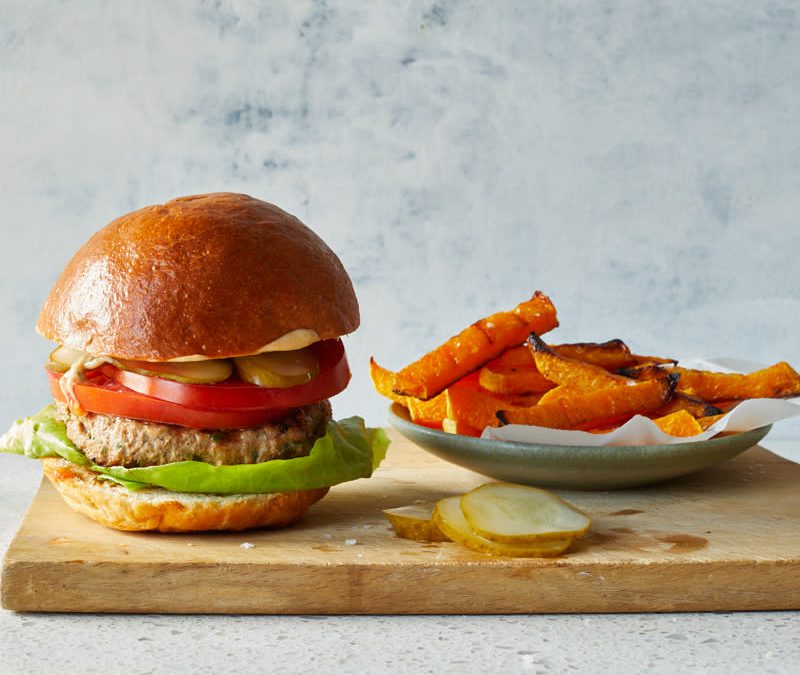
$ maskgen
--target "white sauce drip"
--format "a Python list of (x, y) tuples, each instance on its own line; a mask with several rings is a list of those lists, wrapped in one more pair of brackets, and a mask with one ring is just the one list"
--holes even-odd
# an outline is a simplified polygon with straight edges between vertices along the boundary
[(84, 354), (76, 360), (62, 376), (59, 381), (59, 386), (65, 397), (69, 410), (74, 414), (78, 416), (86, 416), (86, 411), (80, 403), (75, 395), (74, 388), (76, 383), (84, 381), (84, 371), (97, 368), (106, 363), (114, 364), (115, 362), (113, 358), (102, 356), (93, 356), (88, 354)]
[[(252, 354), (258, 354), (273, 351), (289, 351), (298, 350), (308, 346), (320, 340), (319, 335), (315, 330), (302, 328), (300, 329), (295, 329), (258, 349)], [(198, 355), (188, 355), (186, 356), (176, 357), (168, 360), (168, 362), (184, 362), (208, 360), (213, 360), (213, 357)]]

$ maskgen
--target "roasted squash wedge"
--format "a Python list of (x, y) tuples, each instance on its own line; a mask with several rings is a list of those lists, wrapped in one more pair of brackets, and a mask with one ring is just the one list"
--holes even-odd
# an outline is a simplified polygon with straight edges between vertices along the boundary
[(545, 294), (537, 291), (531, 299), (520, 304), (513, 311), (497, 313), (476, 322), (418, 360), (393, 374), (392, 389), (394, 394), (428, 400), (465, 375), (479, 368), (509, 348), (522, 344), (531, 331), (546, 332), (558, 325), (555, 307)]

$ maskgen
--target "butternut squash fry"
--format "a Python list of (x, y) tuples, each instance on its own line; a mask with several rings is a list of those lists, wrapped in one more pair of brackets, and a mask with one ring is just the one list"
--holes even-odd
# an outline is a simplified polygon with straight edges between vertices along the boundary
[(576, 397), (560, 399), (526, 408), (516, 408), (498, 411), (496, 415), (501, 424), (522, 424), (563, 429), (573, 429), (599, 421), (636, 414), (646, 414), (660, 407), (671, 395), (678, 378), (674, 376), (666, 380), (647, 381), (628, 386), (615, 386), (584, 393)]
[(566, 385), (581, 391), (589, 391), (629, 384), (630, 380), (622, 376), (613, 374), (599, 366), (559, 355), (549, 347), (544, 342), (534, 331), (528, 336), (528, 343), (530, 347), (538, 370), (546, 379), (560, 385)]
[(445, 389), (447, 409), (447, 418), (463, 425), (474, 428), (479, 432), (488, 426), (498, 426), (499, 422), (496, 414), (499, 409), (518, 409), (506, 400), (469, 383), (465, 384), (462, 380)]
[(630, 366), (636, 364), (636, 358), (625, 343), (619, 339), (615, 339), (600, 343), (585, 342), (581, 343), (568, 343), (556, 345), (549, 345), (554, 352), (562, 357), (581, 361), (602, 367), (608, 370), (616, 370), (622, 367)]
[(447, 412), (445, 395), (442, 393), (426, 401), (407, 396), (405, 404), (408, 409), (410, 417), (413, 422), (429, 426), (433, 425), (440, 426), (445, 417)]
[(539, 401), (539, 404), (543, 404), (562, 399), (574, 397), (580, 395), (581, 391), (568, 385), (558, 385), (544, 393)]
[(579, 343), (568, 343), (550, 346), (553, 351), (560, 356), (592, 364), (613, 372), (620, 369), (645, 364), (668, 364), (675, 365), (677, 360), (652, 356), (645, 356), (633, 354), (625, 343), (618, 338), (600, 343), (593, 342)]
[(444, 418), (442, 421), (442, 430), (447, 433), (475, 437), (480, 437), (482, 430), (472, 427), (461, 421), (448, 418)]
[(408, 409), (410, 417), (413, 422), (430, 426), (439, 426), (446, 415), (446, 402), (443, 393), (427, 401), (424, 401), (410, 397), (397, 395), (392, 390), (394, 378), (394, 373), (381, 367), (371, 357), (370, 362), (370, 376), (377, 391), (383, 395), (403, 405)]
[(691, 396), (676, 391), (670, 401), (656, 412), (654, 416), (661, 417), (684, 410), (696, 418), (700, 418), (712, 415), (717, 415), (723, 412), (721, 408), (696, 397)]
[(510, 348), (498, 356), (487, 363), (487, 366), (497, 366), (502, 368), (509, 367), (527, 367), (535, 369), (535, 362), (526, 342)]
[(703, 428), (697, 420), (686, 410), (679, 410), (670, 414), (653, 419), (653, 422), (663, 431), (671, 436), (682, 437), (688, 437), (696, 435), (702, 432)]
[(718, 409), (719, 413), (726, 413), (732, 410), (742, 402), (741, 400), (721, 400), (715, 402), (713, 406), (714, 408)]
[(509, 348), (521, 344), (531, 331), (544, 332), (556, 327), (558, 323), (555, 307), (546, 295), (537, 291), (530, 300), (523, 302), (510, 312), (500, 312), (478, 321), (394, 375), (392, 390), (395, 394), (428, 400), (465, 375), (477, 369)]
[[(508, 394), (532, 392), (545, 392), (551, 390), (554, 384), (538, 371), (531, 351), (523, 346), (510, 349), (488, 363), (481, 369), (480, 378), (481, 386), (495, 394)], [(675, 360), (632, 354), (623, 340), (615, 339), (601, 343), (588, 342), (582, 343), (568, 343), (548, 346), (558, 356), (596, 366), (612, 372), (624, 368), (638, 368), (644, 363), (651, 365), (658, 363), (674, 365)], [(617, 374), (626, 375), (622, 372)]]
[(507, 366), (490, 363), (479, 370), (479, 380), (482, 387), (491, 392), (499, 394), (512, 394), (541, 393), (552, 389), (555, 385), (544, 377), (536, 368), (531, 359), (531, 364), (526, 367)]
[(766, 368), (747, 374), (708, 372), (677, 367), (670, 370), (680, 374), (679, 391), (713, 402), (731, 399), (768, 398), (788, 397), (800, 395), (800, 376), (787, 362), (780, 362)]
[(491, 392), (504, 395), (513, 394), (538, 393), (544, 392), (556, 386), (540, 374), (537, 369), (531, 352), (526, 343), (511, 348), (489, 362), (480, 370), (479, 381), (482, 387)]
[(536, 393), (532, 393), (530, 394), (521, 394), (499, 395), (494, 395), (499, 399), (504, 402), (506, 406), (515, 407), (527, 407), (538, 404), (542, 398), (542, 394)]
[(800, 395), (800, 376), (787, 362), (782, 362), (748, 374), (726, 373), (689, 369), (681, 367), (646, 366), (624, 369), (620, 372), (629, 377), (640, 380), (664, 377), (664, 373), (678, 373), (681, 377), (677, 387), (677, 392), (709, 402), (717, 402), (755, 398), (775, 398)]
[(447, 401), (447, 419), (474, 429), (483, 429), (487, 427), (494, 427), (498, 425), (496, 414), (499, 409), (504, 407), (500, 399), (486, 392), (475, 389), (466, 389), (455, 384), (444, 391)]
[(726, 413), (722, 413), (720, 414), (702, 417), (697, 419), (698, 423), (704, 431), (722, 418)]
[(373, 357), (370, 357), (369, 369), (370, 377), (377, 392), (392, 400), (400, 403), (406, 405), (406, 397), (394, 393), (394, 383), (395, 373), (382, 367), (375, 361)]
[(626, 368), (617, 369), (616, 374), (633, 379), (642, 380), (648, 380), (664, 378), (668, 376), (672, 371), (671, 367), (660, 364), (647, 363), (633, 366)]

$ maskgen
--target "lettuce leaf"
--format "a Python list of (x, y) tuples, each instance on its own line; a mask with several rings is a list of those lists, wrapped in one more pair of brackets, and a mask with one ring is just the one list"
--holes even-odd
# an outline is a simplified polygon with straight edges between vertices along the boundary
[(0, 452), (6, 452), (24, 455), (30, 458), (37, 459), (48, 457), (62, 457), (76, 464), (84, 466), (91, 466), (91, 461), (67, 438), (65, 425), (54, 417), (54, 406), (49, 405), (35, 415), (16, 421), (12, 426), (9, 431), (0, 437)]
[(133, 490), (148, 487), (160, 487), (179, 492), (228, 494), (280, 492), (325, 487), (356, 479), (369, 477), (385, 456), (390, 441), (384, 430), (366, 427), (362, 418), (355, 417), (329, 422), (326, 435), (317, 440), (308, 456), (284, 460), (275, 460), (257, 464), (223, 465), (217, 466), (197, 461), (176, 462), (157, 466), (132, 468), (99, 466), (92, 463), (68, 438), (64, 424), (55, 418), (53, 406), (48, 406), (34, 416), (17, 421), (7, 433), (0, 437), (0, 451), (21, 454), (31, 458), (59, 457), (92, 469), (103, 477)]

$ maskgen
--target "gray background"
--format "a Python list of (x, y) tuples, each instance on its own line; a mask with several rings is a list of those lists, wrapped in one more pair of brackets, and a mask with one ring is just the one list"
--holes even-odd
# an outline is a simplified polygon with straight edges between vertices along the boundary
[(221, 190), (242, 191), (278, 204), (310, 224), (339, 254), (352, 275), (362, 306), (363, 327), (346, 341), (355, 380), (335, 402), (337, 415), (362, 414), (373, 424), (385, 422), (385, 405), (368, 383), (368, 355), (396, 369), (475, 319), (493, 310), (512, 307), (538, 288), (551, 294), (563, 323), (553, 340), (626, 338), (636, 350), (679, 356), (733, 355), (764, 362), (800, 360), (797, 334), (800, 293), (795, 261), (800, 250), (798, 171), (800, 160), (800, 19), (794, 2), (478, 2), (54, 3), (3, 0), (0, 26), (0, 251), (0, 354), (4, 383), (0, 395), (3, 424), (36, 409), (48, 399), (41, 364), (50, 346), (32, 333), (38, 307), (67, 260), (91, 233), (121, 213), (182, 194)]

